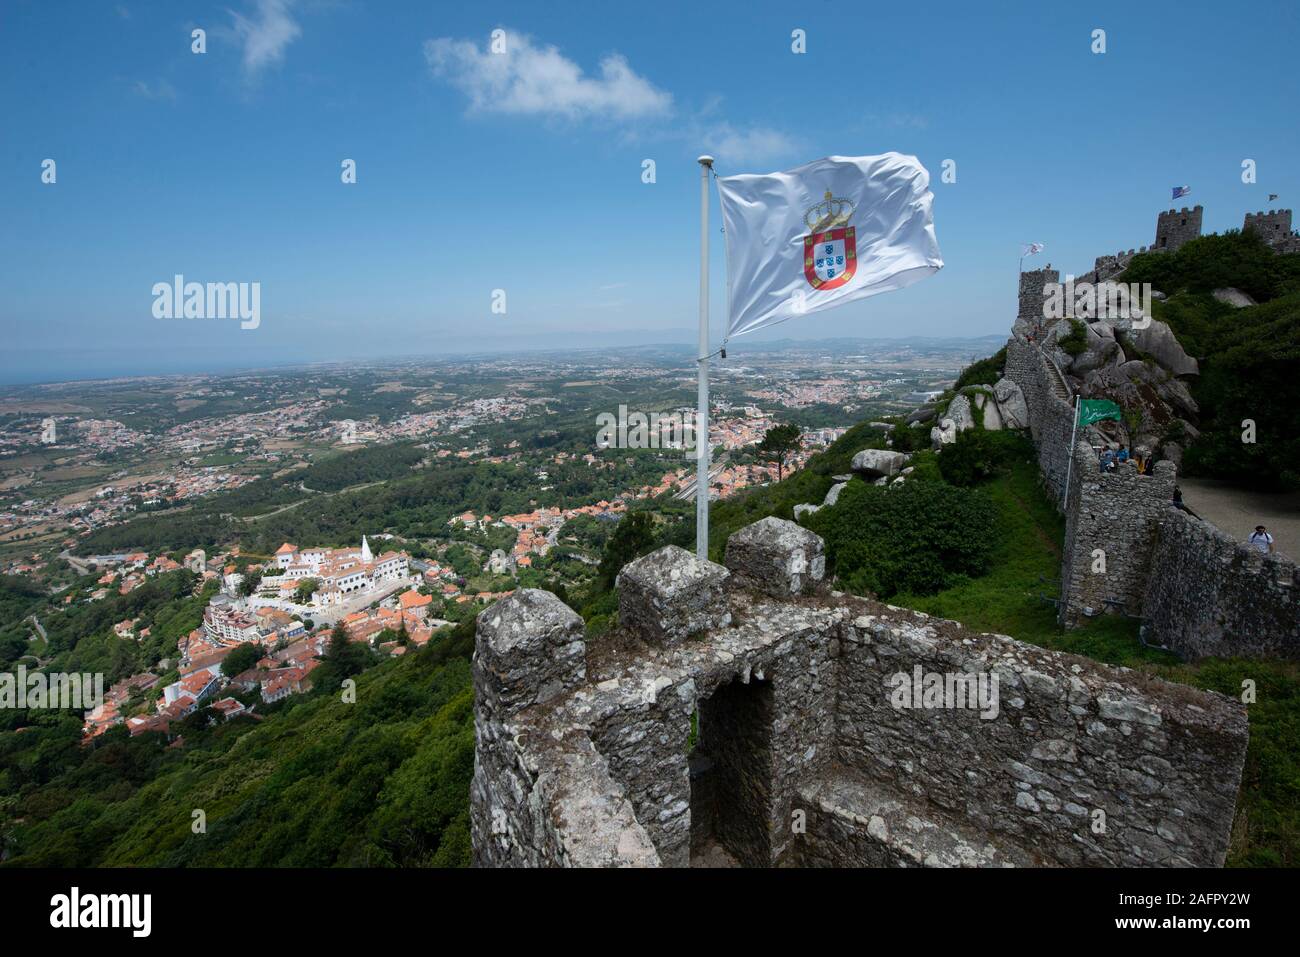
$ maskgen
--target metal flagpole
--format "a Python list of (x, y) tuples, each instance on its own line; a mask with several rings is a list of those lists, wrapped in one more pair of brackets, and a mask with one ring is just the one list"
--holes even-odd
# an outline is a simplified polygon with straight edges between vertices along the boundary
[(1072, 463), (1075, 446), (1079, 414), (1079, 396), (1076, 392), (1075, 401), (1073, 422), (1069, 453), (1067, 464), (1067, 474), (1062, 507), (1063, 512), (1066, 510), (1070, 488), (1070, 482), (1072, 471)]
[(710, 464), (708, 363), (709, 359), (709, 331), (708, 324), (709, 302), (709, 234), (708, 229), (709, 207), (709, 177), (713, 161), (712, 156), (702, 155), (697, 160), (701, 167), (701, 216), (700, 239), (701, 246), (698, 357), (698, 382), (696, 436), (697, 453), (696, 514), (697, 529), (696, 548), (697, 557), (705, 561), (708, 557), (708, 524), (709, 506), (708, 483)]

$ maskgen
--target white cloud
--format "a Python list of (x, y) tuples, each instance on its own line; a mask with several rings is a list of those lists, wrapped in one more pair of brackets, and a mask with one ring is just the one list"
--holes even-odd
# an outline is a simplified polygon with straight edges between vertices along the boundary
[(673, 97), (633, 71), (624, 57), (610, 53), (599, 62), (599, 76), (587, 76), (575, 62), (562, 55), (555, 46), (535, 45), (531, 37), (506, 31), (506, 53), (492, 53), (488, 43), (482, 49), (472, 41), (441, 38), (425, 41), (424, 52), (433, 75), (444, 78), (469, 98), (471, 110), (521, 115), (561, 116), (572, 119), (593, 117), (628, 119), (669, 114)]
[(234, 21), (234, 32), (237, 39), (243, 46), (243, 67), (245, 75), (250, 79), (255, 78), (265, 67), (282, 61), (286, 47), (301, 35), (301, 29), (290, 12), (291, 0), (257, 0), (255, 14), (250, 18), (234, 11), (229, 11)]
[(765, 127), (740, 128), (724, 122), (702, 130), (698, 135), (698, 140), (703, 146), (705, 151), (712, 153), (721, 165), (733, 172), (739, 172), (734, 168), (737, 163), (760, 163), (791, 157), (797, 150), (798, 144), (788, 136), (780, 131)]
[(177, 93), (173, 86), (165, 79), (160, 79), (153, 83), (142, 80), (135, 81), (132, 85), (133, 92), (146, 99), (154, 100), (173, 101), (177, 100)]

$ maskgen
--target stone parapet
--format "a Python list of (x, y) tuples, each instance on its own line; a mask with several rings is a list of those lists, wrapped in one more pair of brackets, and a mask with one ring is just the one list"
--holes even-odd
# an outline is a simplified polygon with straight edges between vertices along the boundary
[[(991, 635), (974, 635), (955, 623), (839, 593), (776, 599), (758, 589), (740, 588), (727, 595), (732, 610), (686, 641), (646, 644), (643, 625), (605, 635), (598, 655), (590, 649), (583, 683), (516, 711), (503, 710), (495, 671), (477, 666), (510, 631), (499, 615), (524, 614), (531, 633), (569, 626), (527, 602), (494, 606), (480, 618), (475, 674), (476, 767), (471, 791), (474, 856), (478, 866), (680, 866), (702, 862), (751, 865), (1096, 866), (1222, 865), (1248, 738), (1244, 707), (1230, 698)], [(721, 589), (722, 577), (709, 569), (695, 569), (679, 589), (656, 589), (656, 620), (699, 622), (700, 589)], [(645, 571), (687, 567), (679, 554), (662, 552), (619, 583), (657, 581)]]

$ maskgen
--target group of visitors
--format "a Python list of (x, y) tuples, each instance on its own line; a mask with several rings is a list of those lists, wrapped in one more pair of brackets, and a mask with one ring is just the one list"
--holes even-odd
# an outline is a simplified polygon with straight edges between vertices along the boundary
[(1116, 450), (1106, 449), (1101, 452), (1099, 458), (1100, 471), (1105, 472), (1114, 472), (1127, 463), (1133, 463), (1139, 474), (1150, 474), (1152, 464), (1150, 455), (1131, 452), (1126, 445), (1122, 445)]

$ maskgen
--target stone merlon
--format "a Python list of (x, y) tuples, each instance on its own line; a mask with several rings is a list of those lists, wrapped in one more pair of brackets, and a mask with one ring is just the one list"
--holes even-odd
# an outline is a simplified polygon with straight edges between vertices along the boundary
[(620, 619), (624, 626), (648, 642), (673, 644), (701, 631), (726, 625), (729, 619), (723, 597), (723, 585), (729, 574), (726, 568), (704, 560), (677, 546), (668, 546), (631, 562), (621, 570), (617, 578)]
[(824, 541), (814, 533), (792, 522), (772, 517), (768, 517), (739, 530), (730, 537), (726, 545), (725, 561), (738, 583), (775, 597), (791, 597), (815, 589), (823, 580), (825, 573)]

